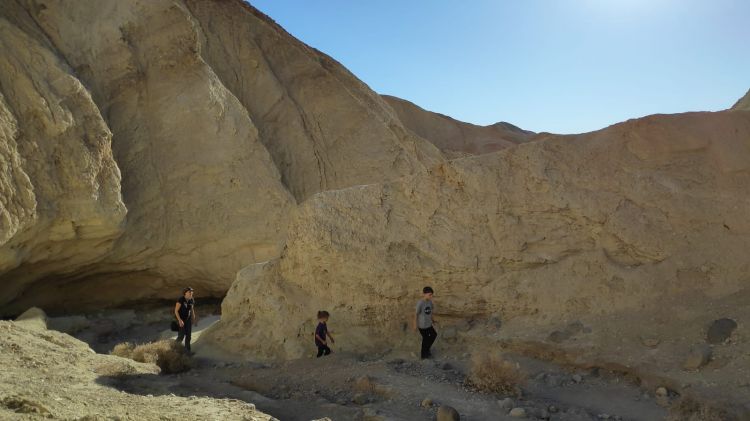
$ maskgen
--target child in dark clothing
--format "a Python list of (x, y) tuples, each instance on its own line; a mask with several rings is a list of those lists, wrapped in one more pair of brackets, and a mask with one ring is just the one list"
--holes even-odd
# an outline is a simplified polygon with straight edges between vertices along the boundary
[(327, 326), (327, 322), (329, 318), (329, 313), (326, 311), (318, 311), (317, 316), (319, 323), (316, 328), (315, 333), (315, 343), (318, 349), (317, 357), (331, 354), (331, 349), (327, 345), (326, 339), (330, 337), (331, 343), (335, 343), (334, 339), (328, 331)]

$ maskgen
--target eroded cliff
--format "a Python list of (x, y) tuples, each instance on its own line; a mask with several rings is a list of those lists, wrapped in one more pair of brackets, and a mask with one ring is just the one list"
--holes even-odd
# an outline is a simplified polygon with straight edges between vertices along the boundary
[(0, 302), (4, 314), (15, 314), (34, 304), (51, 311), (78, 311), (135, 300), (173, 297), (182, 285), (191, 284), (204, 295), (223, 296), (238, 268), (280, 256), (291, 209), (299, 202), (320, 191), (395, 179), (424, 171), (444, 159), (434, 146), (405, 129), (384, 101), (332, 59), (295, 40), (261, 13), (240, 1), (101, 1), (94, 7), (84, 2), (16, 0), (4, 4), (0, 62), (3, 171), (2, 234), (0, 238)]

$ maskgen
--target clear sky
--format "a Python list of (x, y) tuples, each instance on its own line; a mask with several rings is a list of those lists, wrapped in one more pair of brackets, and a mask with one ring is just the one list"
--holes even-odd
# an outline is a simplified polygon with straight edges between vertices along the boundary
[(302, 41), (332, 56), (377, 92), (407, 99), (426, 109), (446, 114), (457, 119), (483, 125), (506, 121), (537, 132), (576, 133), (595, 130), (620, 121), (650, 114), (705, 110), (714, 111), (731, 107), (750, 87), (750, 0), (377, 0), (253, 0), (253, 4)]

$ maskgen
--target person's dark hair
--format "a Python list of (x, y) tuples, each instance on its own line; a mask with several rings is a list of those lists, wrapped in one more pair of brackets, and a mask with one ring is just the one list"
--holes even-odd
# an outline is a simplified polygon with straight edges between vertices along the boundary
[(317, 318), (320, 319), (329, 317), (329, 313), (327, 311), (323, 310), (317, 312)]
[(183, 296), (186, 292), (193, 291), (193, 288), (191, 287), (187, 287), (183, 289)]
[(429, 286), (425, 286), (423, 289), (423, 294), (431, 293), (435, 294), (434, 293), (433, 289)]

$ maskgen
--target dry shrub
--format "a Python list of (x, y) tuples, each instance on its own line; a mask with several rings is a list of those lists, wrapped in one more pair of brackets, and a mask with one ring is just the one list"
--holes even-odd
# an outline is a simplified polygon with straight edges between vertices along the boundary
[(183, 372), (189, 370), (192, 366), (192, 361), (183, 346), (175, 341), (170, 339), (163, 340), (139, 345), (135, 345), (127, 342), (116, 345), (111, 352), (111, 354), (140, 362), (157, 364), (160, 368), (162, 374), (170, 374)]
[(747, 411), (743, 414), (734, 414), (727, 408), (721, 408), (712, 402), (701, 402), (695, 399), (688, 397), (683, 397), (670, 407), (667, 421), (738, 421), (743, 419), (747, 419)]
[(475, 355), (472, 359), (470, 372), (466, 379), (466, 383), (470, 386), (478, 390), (489, 393), (510, 394), (520, 396), (521, 392), (521, 386), (525, 384), (526, 380), (526, 375), (517, 364), (506, 360), (502, 355), (497, 354), (483, 355)]

